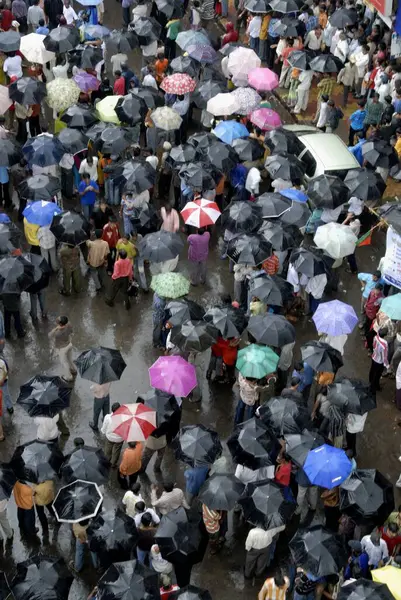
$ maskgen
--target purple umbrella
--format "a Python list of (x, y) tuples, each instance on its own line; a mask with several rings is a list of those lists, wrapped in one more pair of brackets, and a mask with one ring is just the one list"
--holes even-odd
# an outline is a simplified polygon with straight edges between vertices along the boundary
[(196, 374), (196, 370), (194, 366), (186, 361), (180, 356), (164, 356), (159, 358), (149, 369), (150, 382), (151, 386), (158, 389), (179, 397), (187, 397), (197, 384)]
[(100, 85), (100, 81), (94, 76), (84, 71), (79, 71), (73, 78), (73, 79), (81, 91), (87, 93), (98, 89)]
[(185, 50), (190, 58), (202, 63), (211, 63), (215, 62), (217, 58), (217, 54), (215, 50), (209, 45), (203, 44), (194, 44), (196, 45), (191, 45)]
[(353, 307), (335, 299), (334, 301), (326, 302), (319, 305), (312, 318), (317, 328), (318, 332), (327, 334), (332, 336), (336, 336), (351, 333), (358, 322), (358, 318)]

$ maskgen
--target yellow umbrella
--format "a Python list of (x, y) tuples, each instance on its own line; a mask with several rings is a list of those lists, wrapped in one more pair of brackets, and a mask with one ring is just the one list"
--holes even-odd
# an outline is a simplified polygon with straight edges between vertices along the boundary
[(119, 99), (124, 97), (120, 95), (114, 95), (112, 96), (107, 96), (96, 104), (96, 108), (97, 114), (99, 119), (104, 122), (111, 123), (120, 124), (120, 120), (119, 120), (115, 111), (115, 107)]
[(383, 583), (387, 585), (391, 593), (396, 600), (401, 600), (401, 569), (389, 565), (382, 568), (376, 569), (371, 571), (373, 581)]

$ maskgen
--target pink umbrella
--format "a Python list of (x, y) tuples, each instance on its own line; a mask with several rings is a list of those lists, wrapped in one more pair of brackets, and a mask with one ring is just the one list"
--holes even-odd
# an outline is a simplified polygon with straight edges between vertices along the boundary
[(141, 403), (131, 404), (123, 405), (113, 413), (111, 419), (113, 428), (113, 432), (121, 436), (124, 440), (129, 442), (146, 440), (149, 436), (156, 428), (156, 412)]
[(198, 228), (206, 227), (215, 224), (221, 214), (219, 207), (216, 203), (202, 198), (203, 199), (188, 202), (181, 212), (185, 224), (191, 225)]
[(182, 73), (174, 73), (163, 80), (160, 86), (161, 89), (168, 93), (181, 95), (187, 93), (193, 92), (196, 88), (196, 84), (195, 80), (191, 78), (188, 74)]
[(277, 74), (267, 68), (263, 68), (259, 67), (251, 70), (248, 74), (248, 82), (250, 86), (259, 91), (271, 91), (278, 87), (279, 83), (279, 79)]
[(151, 386), (179, 397), (187, 397), (190, 393), (197, 385), (196, 372), (194, 365), (190, 364), (179, 356), (164, 356), (159, 358), (149, 369), (150, 383)]
[(276, 128), (281, 126), (281, 120), (279, 114), (273, 110), (266, 108), (261, 108), (252, 112), (250, 116), (250, 121), (262, 130), (272, 130)]
[(81, 91), (87, 93), (98, 89), (100, 85), (100, 81), (94, 76), (84, 71), (79, 71), (73, 78), (73, 79)]

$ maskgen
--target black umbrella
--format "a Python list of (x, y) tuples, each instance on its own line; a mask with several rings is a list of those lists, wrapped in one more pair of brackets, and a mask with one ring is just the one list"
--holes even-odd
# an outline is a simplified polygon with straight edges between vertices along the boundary
[(11, 222), (9, 223), (0, 223), (0, 254), (8, 254), (17, 248), (20, 248), (21, 232), (17, 226)]
[(72, 246), (76, 246), (84, 242), (88, 239), (90, 230), (89, 224), (83, 216), (78, 213), (71, 211), (63, 211), (62, 213), (54, 216), (50, 229), (56, 238), (58, 242), (67, 244)]
[(250, 138), (245, 139), (241, 138), (238, 138), (233, 141), (231, 145), (235, 151), (240, 161), (256, 161), (264, 156), (264, 148), (257, 140)]
[(7, 53), (19, 50), (20, 46), (21, 35), (17, 32), (12, 30), (7, 30), (9, 31), (4, 31), (0, 32), (0, 51)]
[(203, 319), (205, 314), (205, 309), (192, 300), (184, 299), (179, 299), (175, 300), (171, 300), (167, 305), (165, 310), (169, 312), (168, 316), (168, 320), (173, 326), (180, 325), (188, 320), (199, 321)]
[(188, 186), (201, 191), (213, 189), (216, 187), (216, 183), (220, 180), (222, 173), (213, 165), (209, 163), (193, 162), (182, 166), (179, 172), (179, 176), (183, 179)]
[[(197, 72), (194, 61), (188, 56), (180, 56), (173, 59), (169, 65), (172, 72), (177, 73), (183, 73), (187, 74), (192, 77), (195, 77)], [(197, 92), (201, 91), (198, 88)]]
[(55, 53), (62, 54), (74, 50), (80, 41), (80, 35), (78, 29), (74, 27), (60, 26), (50, 31), (51, 32), (44, 38), (43, 43), (46, 49)]
[(76, 449), (70, 454), (65, 456), (65, 461), (61, 468), (61, 475), (67, 483), (71, 483), (77, 480), (89, 481), (101, 485), (107, 482), (110, 469), (110, 463), (101, 449), (87, 446), (83, 446)]
[(20, 104), (25, 105), (40, 104), (47, 93), (46, 88), (46, 84), (36, 78), (30, 77), (21, 77), (9, 85), (9, 97), (14, 101)]
[(161, 27), (157, 20), (151, 17), (139, 17), (135, 22), (132, 29), (138, 38), (139, 44), (145, 46), (151, 43), (160, 39)]
[(238, 503), (242, 506), (244, 519), (252, 524), (252, 525), (266, 529), (272, 529), (284, 525), (290, 520), (296, 509), (296, 501), (289, 499), (284, 487), (270, 480), (264, 480), (253, 483), (249, 483)]
[(302, 70), (310, 70), (310, 61), (318, 55), (318, 51), (304, 50), (295, 50), (289, 55), (288, 60), (289, 64), (294, 68)]
[(134, 126), (142, 121), (147, 111), (147, 108), (144, 100), (131, 94), (129, 94), (119, 99), (115, 107), (116, 114), (121, 122)]
[(222, 222), (225, 228), (227, 229), (232, 233), (250, 233), (256, 231), (261, 225), (263, 221), (261, 208), (253, 202), (243, 201), (234, 201), (222, 212)]
[(193, 100), (198, 108), (202, 109), (206, 109), (207, 101), (209, 100), (218, 94), (226, 92), (226, 88), (222, 82), (218, 81), (209, 80), (202, 83), (196, 90), (193, 94)]
[(95, 150), (104, 154), (113, 155), (117, 156), (124, 152), (132, 143), (132, 136), (129, 131), (121, 127), (110, 124), (109, 126), (102, 131), (96, 139), (93, 144)]
[(293, 286), (281, 277), (276, 275), (270, 276), (266, 274), (261, 274), (250, 280), (250, 290), (252, 294), (257, 297), (268, 305), (278, 306), (282, 306), (293, 297)]
[(192, 135), (188, 137), (187, 142), (192, 145), (197, 149), (207, 151), (208, 146), (216, 141), (216, 136), (210, 133), (206, 132), (199, 132)]
[(46, 417), (53, 417), (68, 407), (70, 403), (71, 387), (67, 386), (63, 380), (59, 377), (40, 375), (36, 375), (20, 387), (20, 392), (17, 401), (31, 417), (41, 416)]
[(313, 370), (317, 372), (321, 371), (335, 373), (343, 364), (341, 353), (329, 345), (323, 342), (313, 340), (301, 346), (301, 350), (302, 360), (308, 364)]
[(284, 227), (277, 221), (264, 221), (263, 226), (259, 229), (259, 233), (263, 235), (267, 241), (271, 243), (273, 250), (283, 251), (299, 247), (303, 239), (303, 237), (298, 227), (294, 225), (289, 225)]
[(302, 274), (310, 278), (322, 274), (329, 274), (330, 270), (330, 267), (334, 261), (320, 250), (312, 247), (301, 247), (293, 250), (290, 256), (290, 264), (292, 264), (297, 273)]
[(100, 121), (95, 123), (92, 126), (85, 130), (85, 134), (88, 139), (92, 141), (95, 141), (104, 130), (110, 126), (110, 123)]
[(387, 224), (392, 226), (398, 233), (401, 233), (401, 206), (395, 202), (387, 203), (380, 207), (376, 209), (381, 218), (385, 220)]
[(99, 510), (103, 501), (103, 497), (99, 489), (97, 484), (82, 480), (77, 480), (63, 487), (59, 490), (55, 499), (52, 505), (58, 522), (77, 523), (95, 517)]
[(254, 470), (274, 464), (279, 449), (277, 439), (267, 428), (260, 419), (252, 418), (237, 426), (227, 441), (227, 445), (231, 454), (233, 461), (237, 464), (243, 465), (248, 468)]
[(62, 122), (67, 124), (69, 128), (88, 128), (95, 124), (97, 120), (97, 117), (92, 109), (85, 105), (79, 104), (75, 104), (67, 109), (60, 118)]
[(63, 455), (56, 445), (36, 440), (27, 443), (21, 446), (18, 446), (13, 455), (10, 465), (13, 469), (17, 478), (22, 481), (33, 483), (39, 483), (49, 479), (53, 479), (59, 471), (64, 459)]
[(302, 144), (295, 134), (294, 132), (281, 128), (277, 128), (266, 133), (265, 138), (265, 143), (272, 152), (274, 154), (283, 154), (298, 155), (302, 150)]
[(261, 208), (263, 218), (273, 218), (281, 216), (284, 212), (290, 209), (292, 205), (292, 201), (282, 196), (278, 193), (264, 193), (257, 198), (255, 204)]
[(174, 439), (172, 443), (172, 447), (174, 451), (176, 459), (180, 460), (194, 467), (201, 466), (205, 466), (214, 462), (222, 454), (222, 447), (217, 432), (200, 424), (196, 425), (189, 425), (181, 428), (178, 434)]
[(182, 165), (195, 160), (196, 154), (196, 150), (191, 144), (185, 143), (176, 146), (172, 148), (169, 155), (167, 159), (168, 164), (179, 167)]
[(357, 22), (358, 18), (358, 14), (356, 10), (352, 9), (341, 8), (334, 11), (329, 20), (332, 27), (339, 29), (345, 29), (345, 28), (353, 25)]
[(349, 198), (349, 190), (345, 183), (338, 177), (324, 174), (312, 179), (308, 184), (307, 193), (311, 201), (316, 208), (329, 209), (335, 209), (347, 202)]
[(395, 507), (393, 485), (378, 471), (374, 469), (356, 469), (351, 475), (340, 487), (340, 510), (351, 517), (356, 524), (364, 524), (368, 521), (380, 527), (384, 523)]
[(138, 537), (135, 521), (122, 510), (118, 509), (103, 512), (93, 519), (87, 530), (89, 546), (90, 550), (106, 557), (109, 563), (114, 562), (117, 557), (129, 557), (133, 548), (136, 544)]
[(160, 231), (146, 235), (139, 244), (139, 250), (141, 257), (155, 263), (161, 262), (172, 259), (179, 255), (184, 246), (183, 242), (178, 234), (160, 230)]
[(20, 145), (12, 139), (1, 139), (0, 154), (0, 166), (8, 168), (16, 164), (20, 161), (22, 154), (22, 150)]
[(219, 331), (222, 337), (226, 339), (240, 337), (247, 326), (248, 320), (244, 312), (239, 308), (235, 308), (229, 305), (230, 306), (217, 306), (209, 309), (204, 316), (204, 320), (211, 322)]
[(146, 190), (150, 189), (155, 184), (156, 176), (156, 170), (147, 162), (143, 162), (136, 160), (129, 160), (112, 169), (111, 177), (116, 184), (124, 184), (127, 191), (135, 194), (139, 194)]
[(180, 0), (155, 0), (155, 3), (159, 12), (166, 16), (168, 20), (182, 18), (184, 12), (182, 4)]
[(262, 236), (258, 234), (252, 233), (248, 235), (244, 234), (237, 235), (229, 241), (227, 248), (227, 255), (237, 264), (259, 265), (272, 254), (272, 248), (270, 243)]
[(9, 257), (0, 258), (0, 294), (19, 294), (34, 283), (34, 268), (32, 264), (22, 256), (7, 256)]
[(35, 175), (23, 181), (18, 187), (20, 197), (26, 200), (36, 201), (40, 200), (47, 201), (51, 201), (54, 197), (61, 190), (59, 179), (55, 177), (43, 174)]
[(4, 463), (0, 463), (0, 501), (10, 498), (14, 486), (16, 482), (16, 477), (14, 471), (9, 464)]
[(203, 352), (212, 346), (217, 340), (219, 332), (212, 324), (201, 321), (188, 321), (180, 325), (173, 327), (171, 334), (171, 342), (184, 352)]
[(274, 34), (284, 37), (296, 37), (299, 35), (298, 30), (299, 24), (299, 20), (288, 17), (284, 17), (273, 26)]
[(89, 45), (85, 47), (85, 48), (81, 54), (80, 58), (80, 62), (79, 64), (81, 69), (94, 69), (99, 62), (103, 60), (103, 53), (101, 48)]
[(291, 13), (300, 11), (300, 7), (298, 3), (294, 0), (272, 0), (268, 3), (273, 11), (283, 13)]
[(253, 13), (261, 14), (269, 12), (270, 9), (269, 4), (266, 0), (246, 0), (244, 7), (252, 13)]
[(282, 153), (267, 157), (265, 163), (265, 167), (271, 177), (274, 179), (280, 178), (289, 181), (293, 181), (302, 179), (305, 172), (305, 167), (301, 160), (294, 155), (286, 153)]
[(287, 434), (284, 437), (286, 444), (285, 450), (292, 460), (298, 466), (302, 468), (310, 450), (314, 449), (324, 444), (325, 442), (324, 438), (316, 432), (304, 429), (301, 433)]
[(291, 206), (288, 211), (286, 211), (278, 217), (278, 221), (285, 227), (289, 225), (294, 225), (299, 228), (304, 227), (307, 223), (311, 215), (311, 213), (307, 203), (302, 203), (293, 201)]
[(11, 590), (8, 582), (6, 574), (4, 572), (0, 571), (0, 600), (6, 600), (9, 596), (11, 594)]
[(205, 157), (210, 163), (212, 165), (220, 171), (227, 174), (237, 165), (238, 161), (238, 157), (235, 151), (228, 145), (218, 141), (214, 142), (216, 143), (210, 145), (205, 153)]
[(304, 529), (299, 529), (289, 544), (290, 550), (295, 564), (299, 566), (317, 578), (340, 572), (347, 560), (347, 553), (341, 538), (319, 525), (317, 525)]
[(211, 595), (208, 590), (200, 588), (196, 586), (192, 585), (184, 586), (180, 590), (172, 592), (171, 596), (171, 600), (212, 600)]
[(79, 373), (83, 378), (98, 384), (103, 384), (119, 380), (126, 367), (126, 364), (119, 350), (99, 346), (83, 352), (79, 356), (75, 361)]
[(295, 341), (295, 328), (283, 315), (266, 314), (262, 315), (251, 316), (248, 325), (248, 331), (255, 339), (257, 343), (272, 346), (278, 348)]
[(348, 188), (351, 196), (355, 196), (363, 201), (370, 200), (377, 200), (381, 198), (386, 188), (386, 184), (381, 176), (381, 175), (370, 169), (362, 167), (361, 168), (349, 170), (344, 180), (344, 182)]
[(75, 154), (83, 150), (87, 149), (88, 141), (87, 136), (77, 129), (65, 128), (60, 131), (58, 138), (68, 153)]
[(183, 507), (181, 507), (162, 516), (161, 520), (156, 532), (155, 541), (159, 547), (163, 558), (174, 564), (194, 564), (202, 561), (207, 545), (207, 538), (204, 533), (203, 525), (200, 516), (195, 513), (187, 513)]
[(392, 146), (385, 140), (379, 138), (366, 141), (362, 146), (362, 155), (364, 160), (374, 167), (381, 167), (387, 169), (398, 163), (398, 156), (393, 146)]
[(98, 600), (153, 600), (159, 597), (159, 593), (158, 573), (136, 560), (128, 560), (130, 561), (118, 562), (111, 565), (100, 579), (97, 586), (97, 596)]
[(300, 433), (311, 425), (309, 412), (306, 407), (298, 403), (296, 398), (287, 397), (272, 397), (269, 401), (264, 403), (259, 409), (259, 414), (262, 421), (272, 432), (279, 436), (291, 433)]
[(126, 31), (120, 30), (113, 30), (110, 35), (107, 41), (107, 46), (110, 46), (114, 53), (127, 53), (138, 46), (138, 40), (135, 34), (130, 30)]
[(376, 408), (376, 395), (372, 393), (369, 384), (357, 379), (345, 377), (335, 379), (337, 380), (328, 388), (328, 398), (332, 404), (339, 406), (344, 409), (346, 413), (361, 415)]
[(330, 54), (320, 54), (311, 60), (309, 64), (310, 68), (311, 69), (316, 72), (323, 73), (336, 73), (343, 67), (343, 63), (337, 58)]
[(143, 207), (134, 208), (132, 216), (130, 218), (131, 222), (135, 227), (138, 233), (143, 236), (144, 235), (158, 231), (161, 223), (161, 219), (159, 214), (157, 210), (153, 204), (145, 204), (141, 206)]
[(246, 486), (238, 480), (234, 475), (228, 474), (217, 474), (211, 475), (202, 486), (200, 490), (198, 499), (207, 506), (210, 510), (224, 510), (228, 511), (233, 509), (237, 501), (243, 493)]
[(65, 150), (58, 138), (52, 135), (45, 133), (29, 139), (23, 146), (22, 150), (27, 160), (31, 167), (34, 165), (41, 167), (46, 167), (54, 165), (58, 165), (61, 159), (65, 155)]
[(11, 588), (13, 596), (15, 600), (35, 600), (39, 598), (42, 600), (67, 600), (71, 586), (74, 580), (73, 576), (67, 567), (63, 559), (59, 557), (53, 557), (41, 555), (36, 555), (16, 565), (16, 573), (11, 583)]
[(159, 437), (167, 432), (172, 421), (180, 414), (181, 410), (175, 396), (157, 389), (152, 388), (149, 392), (138, 396), (138, 401), (142, 400), (146, 406), (150, 408), (156, 412), (156, 423), (157, 429), (152, 432), (152, 437)]
[(363, 578), (361, 578), (354, 581), (350, 582), (340, 588), (338, 596), (337, 595), (338, 600), (394, 600), (394, 597), (390, 591), (389, 587), (384, 583), (377, 582)]
[(153, 109), (159, 107), (164, 106), (164, 96), (154, 89), (150, 87), (146, 87), (142, 88), (132, 88), (130, 91), (131, 94), (144, 100), (148, 109)]

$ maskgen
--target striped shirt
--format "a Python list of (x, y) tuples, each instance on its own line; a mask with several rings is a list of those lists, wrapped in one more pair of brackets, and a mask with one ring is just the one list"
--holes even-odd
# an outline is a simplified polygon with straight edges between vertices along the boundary
[(262, 267), (265, 272), (269, 275), (274, 275), (278, 272), (280, 264), (277, 256), (273, 254), (272, 256), (267, 259), (262, 263)]
[(274, 578), (270, 578), (266, 579), (262, 587), (259, 597), (262, 592), (264, 599), (267, 600), (285, 600), (286, 596), (286, 592), (289, 586), (289, 579), (286, 577), (284, 577), (285, 585), (279, 588), (275, 583)]
[(383, 339), (377, 334), (373, 341), (373, 349), (372, 360), (379, 364), (383, 364), (387, 368), (389, 367), (388, 356), (388, 346), (387, 341)]
[(202, 506), (202, 515), (205, 526), (208, 534), (214, 534), (220, 531), (220, 526), (221, 512), (209, 509), (204, 503)]
[(335, 81), (333, 78), (325, 77), (318, 83), (317, 87), (319, 91), (319, 98), (323, 95), (325, 95), (330, 96), (332, 92), (335, 85)]

